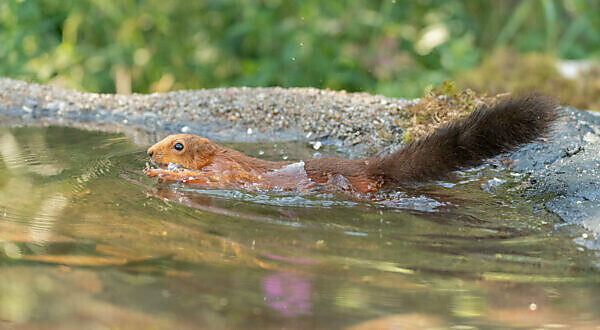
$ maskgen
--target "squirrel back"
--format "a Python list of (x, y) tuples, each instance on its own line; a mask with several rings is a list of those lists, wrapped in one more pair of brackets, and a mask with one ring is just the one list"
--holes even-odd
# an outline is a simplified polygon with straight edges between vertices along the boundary
[(527, 96), (506, 98), (491, 106), (484, 105), (479, 107), (466, 118), (452, 122), (438, 129), (428, 136), (411, 143), (403, 148), (386, 156), (373, 158), (369, 163), (368, 170), (369, 176), (382, 178), (384, 183), (391, 183), (423, 182), (428, 180), (441, 178), (453, 171), (482, 164), (486, 159), (512, 150), (523, 144), (529, 143), (547, 134), (553, 122), (557, 119), (558, 115), (555, 104), (547, 98), (536, 94), (532, 94)]

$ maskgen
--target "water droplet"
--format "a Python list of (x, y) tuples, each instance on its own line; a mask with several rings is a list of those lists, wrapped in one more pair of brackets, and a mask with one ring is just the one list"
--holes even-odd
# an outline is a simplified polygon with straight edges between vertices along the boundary
[(292, 57), (291, 59), (292, 61), (296, 61), (296, 57)]

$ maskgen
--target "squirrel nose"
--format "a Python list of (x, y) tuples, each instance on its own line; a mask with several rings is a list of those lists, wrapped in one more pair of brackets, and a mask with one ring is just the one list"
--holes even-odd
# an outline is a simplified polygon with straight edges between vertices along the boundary
[(149, 150), (148, 149), (147, 155), (150, 157), (152, 157), (154, 153), (153, 151)]

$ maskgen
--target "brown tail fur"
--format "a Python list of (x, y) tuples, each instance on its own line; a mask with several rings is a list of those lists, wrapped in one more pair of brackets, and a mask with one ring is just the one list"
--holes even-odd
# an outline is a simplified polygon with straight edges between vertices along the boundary
[(487, 159), (502, 153), (510, 151), (523, 144), (531, 142), (547, 134), (553, 122), (558, 116), (555, 104), (549, 99), (536, 94), (521, 97), (507, 98), (492, 106), (481, 106), (463, 120), (456, 121), (438, 129), (427, 137), (420, 139), (389, 155), (377, 158), (368, 165), (369, 176), (380, 177), (386, 182), (420, 182), (441, 178), (458, 169), (480, 165)]

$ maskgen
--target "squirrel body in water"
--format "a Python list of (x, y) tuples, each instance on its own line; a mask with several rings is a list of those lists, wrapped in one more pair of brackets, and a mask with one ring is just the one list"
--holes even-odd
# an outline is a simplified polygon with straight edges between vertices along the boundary
[[(333, 157), (316, 158), (297, 163), (269, 161), (247, 156), (238, 151), (221, 146), (203, 137), (187, 134), (170, 135), (148, 149), (148, 155), (161, 169), (146, 169), (147, 176), (158, 176), (164, 180), (184, 181), (217, 188), (230, 187), (289, 190), (300, 190), (314, 184), (322, 186), (335, 185), (344, 185), (357, 192), (364, 193), (376, 192), (382, 188), (443, 178), (453, 171), (483, 164), (485, 160), (533, 141), (547, 134), (557, 115), (556, 106), (549, 99), (536, 95), (513, 98), (506, 98), (491, 106), (480, 106), (465, 118), (450, 123), (437, 129), (429, 135), (413, 142), (391, 154), (360, 159), (349, 159)], [(166, 168), (171, 162), (186, 169), (176, 171)]]

